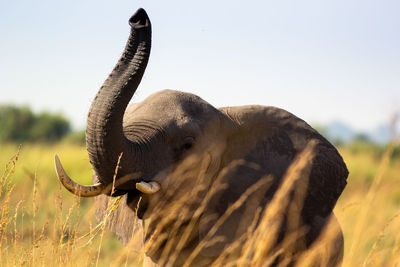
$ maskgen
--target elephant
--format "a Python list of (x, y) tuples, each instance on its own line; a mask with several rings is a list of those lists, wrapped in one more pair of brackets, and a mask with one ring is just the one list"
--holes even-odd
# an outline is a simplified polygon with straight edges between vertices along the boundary
[[(131, 29), (128, 41), (121, 57), (93, 100), (87, 118), (86, 145), (93, 172), (93, 185), (80, 185), (67, 175), (57, 155), (54, 159), (58, 178), (67, 190), (80, 197), (96, 197), (96, 216), (100, 219), (105, 217), (107, 203), (117, 196), (122, 196), (119, 206), (108, 218), (107, 226), (117, 234), (124, 244), (128, 244), (136, 230), (132, 230), (138, 222), (142, 225), (147, 262), (162, 266), (209, 266), (217, 262), (234, 263), (242, 258), (246, 242), (244, 236), (264, 232), (256, 250), (247, 250), (252, 255), (262, 255), (262, 266), (294, 266), (301, 256), (308, 252), (331, 223), (337, 230), (328, 257), (327, 265), (332, 266), (340, 265), (343, 257), (344, 239), (338, 223), (332, 211), (347, 182), (348, 172), (346, 165), (336, 148), (306, 122), (285, 110), (276, 107), (255, 105), (216, 108), (201, 98), (193, 94), (174, 90), (164, 90), (154, 93), (139, 103), (128, 105), (140, 83), (148, 62), (151, 44), (151, 24), (145, 9), (140, 9), (128, 20)], [(289, 246), (284, 245), (286, 233), (300, 233)], [(257, 254), (260, 246), (269, 239), (268, 248)], [(290, 252), (289, 261), (279, 249)], [(273, 205), (275, 213), (266, 213)], [(290, 174), (296, 178), (289, 183)], [(263, 220), (262, 214), (267, 216), (268, 220)]]

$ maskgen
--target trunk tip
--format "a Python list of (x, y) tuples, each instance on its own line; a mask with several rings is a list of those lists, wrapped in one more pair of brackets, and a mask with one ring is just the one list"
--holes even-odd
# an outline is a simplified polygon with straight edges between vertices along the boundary
[(146, 12), (143, 8), (139, 8), (131, 17), (129, 20), (129, 25), (133, 27), (142, 26), (148, 26), (149, 24), (149, 20), (148, 16)]

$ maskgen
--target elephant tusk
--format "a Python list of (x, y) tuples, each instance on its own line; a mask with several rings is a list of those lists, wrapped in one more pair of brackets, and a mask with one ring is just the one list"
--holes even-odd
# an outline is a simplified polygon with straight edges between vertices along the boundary
[(63, 168), (58, 156), (55, 153), (55, 165), (56, 171), (58, 178), (63, 186), (69, 191), (74, 194), (81, 197), (92, 197), (97, 196), (106, 192), (108, 188), (103, 184), (101, 183), (97, 183), (93, 185), (81, 185), (75, 182), (68, 176)]
[(143, 182), (136, 183), (136, 189), (143, 193), (148, 194), (153, 194), (159, 191), (161, 187), (159, 183), (154, 181), (148, 182), (147, 182), (141, 181)]

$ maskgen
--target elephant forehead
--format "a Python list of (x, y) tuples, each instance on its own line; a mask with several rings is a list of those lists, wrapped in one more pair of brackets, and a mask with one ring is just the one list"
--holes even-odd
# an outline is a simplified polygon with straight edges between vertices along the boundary
[(151, 121), (166, 127), (173, 125), (183, 125), (191, 122), (205, 119), (217, 111), (214, 107), (199, 97), (195, 95), (188, 93), (171, 90), (163, 90), (149, 96), (142, 102), (133, 104), (126, 110), (123, 123), (127, 125), (139, 120), (146, 120)]

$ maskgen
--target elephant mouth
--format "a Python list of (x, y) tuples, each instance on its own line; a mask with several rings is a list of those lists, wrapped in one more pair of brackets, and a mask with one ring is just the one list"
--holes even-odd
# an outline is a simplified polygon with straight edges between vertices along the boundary
[(115, 196), (126, 194), (129, 190), (124, 189), (127, 184), (131, 184), (135, 180), (135, 188), (139, 191), (144, 194), (153, 194), (161, 190), (161, 185), (156, 181), (144, 181), (142, 174), (138, 172), (125, 175), (119, 178), (112, 183), (106, 185), (100, 182), (93, 185), (82, 185), (72, 180), (65, 171), (58, 156), (55, 154), (55, 165), (56, 171), (58, 178), (63, 186), (69, 191), (74, 194), (81, 197), (94, 197), (103, 194)]

